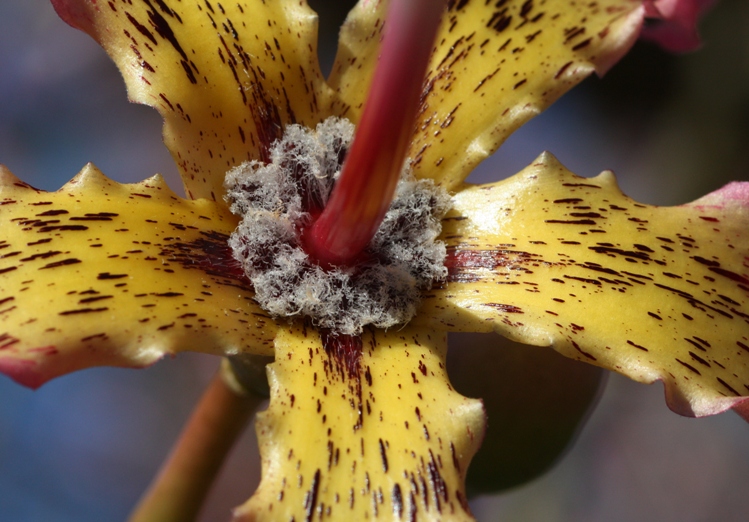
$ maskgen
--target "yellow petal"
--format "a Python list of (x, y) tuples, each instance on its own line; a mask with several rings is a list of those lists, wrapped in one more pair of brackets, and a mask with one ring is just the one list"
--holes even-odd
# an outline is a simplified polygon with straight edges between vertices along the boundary
[(379, 53), (380, 42), (389, 0), (375, 2), (365, 1), (358, 1), (356, 6), (351, 10), (341, 28), (337, 52), (328, 83), (338, 93), (331, 111), (336, 115), (347, 118), (355, 123), (359, 121), (369, 89)]
[(640, 4), (631, 0), (609, 0), (585, 3), (574, 0), (535, 2), (524, 0), (504, 2), (455, 1), (447, 15), (426, 83), (422, 111), (409, 154), (417, 174), (440, 180), (447, 188), (453, 188), (471, 172), (477, 164), (497, 149), (508, 136), (524, 123), (547, 107), (565, 92), (594, 71), (604, 72), (626, 52), (638, 36), (643, 14)]
[(297, 122), (312, 127), (326, 116), (319, 110), (328, 106), (328, 90), (320, 73), (316, 55), (317, 17), (304, 2), (248, 0), (221, 3), (135, 0), (131, 1), (95, 2), (75, 0), (55, 0), (56, 9), (67, 22), (91, 34), (111, 56), (123, 74), (131, 100), (155, 107), (165, 119), (164, 134), (165, 141), (179, 167), (189, 197), (220, 200), (224, 175), (229, 168), (249, 159), (267, 159), (269, 145), (281, 136), (285, 125)]
[(275, 326), (252, 300), (253, 293), (246, 278), (233, 266), (226, 241), (236, 222), (230, 213), (209, 200), (190, 201), (178, 198), (158, 176), (134, 185), (122, 185), (111, 181), (90, 164), (59, 191), (50, 193), (34, 189), (0, 166), (0, 370), (25, 385), (35, 387), (58, 375), (96, 365), (140, 366), (152, 363), (165, 354), (185, 350), (219, 353), (271, 353)]
[(448, 382), (445, 367), (445, 334), (410, 328), (386, 333), (381, 331), (364, 333), (362, 358), (353, 357), (328, 337), (324, 342), (315, 330), (297, 328), (280, 331), (276, 341), (276, 362), (269, 366), (271, 397), (269, 410), (259, 415), (257, 428), (263, 462), (262, 481), (256, 494), (234, 513), (239, 520), (372, 520), (379, 517), (389, 520), (472, 520), (466, 501), (463, 483), (468, 464), (482, 437), (484, 423), (481, 402), (457, 395)]
[(665, 208), (642, 205), (621, 194), (610, 171), (590, 179), (576, 177), (546, 153), (518, 175), (500, 183), (468, 187), (455, 197), (455, 207), (445, 220), (443, 235), (448, 243), (448, 285), (428, 296), (418, 318), (433, 316), (436, 327), (497, 332), (524, 343), (553, 346), (564, 355), (616, 371), (642, 382), (664, 381), (669, 406), (680, 414), (703, 416), (741, 405), (749, 393), (749, 194), (731, 196), (731, 187), (684, 206)]
[[(638, 35), (643, 15), (641, 3), (630, 0), (607, 0), (587, 3), (570, 0), (539, 2), (520, 0), (485, 2), (460, 0), (451, 2), (440, 32), (426, 81), (415, 135), (409, 153), (417, 176), (438, 179), (447, 189), (452, 189), (470, 173), (477, 164), (497, 149), (514, 130), (547, 107), (565, 92), (594, 71), (602, 74), (627, 51)], [(366, 95), (376, 61), (387, 2), (360, 2), (342, 27), (340, 48), (329, 84), (338, 91), (345, 105), (342, 110), (348, 118), (357, 121)]]

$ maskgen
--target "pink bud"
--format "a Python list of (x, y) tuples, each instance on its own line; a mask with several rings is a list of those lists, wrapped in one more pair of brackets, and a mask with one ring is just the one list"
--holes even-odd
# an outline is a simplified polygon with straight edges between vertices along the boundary
[(694, 50), (700, 46), (701, 42), (697, 29), (697, 23), (700, 17), (704, 15), (716, 0), (646, 0), (645, 4), (648, 21), (642, 33), (644, 39), (656, 42), (665, 49), (672, 52), (685, 52)]

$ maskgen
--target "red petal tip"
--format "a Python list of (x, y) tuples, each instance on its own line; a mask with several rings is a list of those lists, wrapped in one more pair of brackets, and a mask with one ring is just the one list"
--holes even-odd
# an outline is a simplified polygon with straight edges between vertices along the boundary
[(749, 182), (731, 182), (713, 193), (717, 196), (718, 195), (725, 200), (740, 201), (749, 204)]
[(39, 372), (38, 366), (34, 361), (26, 360), (21, 360), (13, 358), (2, 358), (0, 361), (0, 373), (5, 374), (16, 382), (31, 389), (36, 390), (47, 381)]
[(697, 29), (697, 24), (699, 20), (715, 2), (715, 0), (646, 0), (647, 15), (652, 21), (651, 25), (644, 28), (642, 34), (643, 38), (654, 42), (670, 52), (685, 52), (695, 50), (702, 44)]
[(731, 182), (719, 189), (704, 196), (688, 205), (698, 207), (705, 207), (724, 208), (727, 206), (749, 209), (749, 182)]
[(87, 5), (90, 1), (97, 10), (96, 0), (51, 0), (53, 7), (60, 18), (72, 27), (85, 31), (92, 26), (92, 19)]

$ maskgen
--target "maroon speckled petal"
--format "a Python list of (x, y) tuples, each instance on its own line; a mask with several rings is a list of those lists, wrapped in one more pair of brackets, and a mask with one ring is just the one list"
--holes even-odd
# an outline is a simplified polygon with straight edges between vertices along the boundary
[(57, 192), (45, 192), (28, 186), (0, 165), (0, 359), (0, 372), (33, 389), (53, 378), (87, 367), (106, 366), (144, 367), (164, 356), (188, 349), (222, 355), (246, 352), (270, 354), (276, 325), (252, 300), (254, 293), (242, 270), (234, 263), (227, 240), (235, 225), (234, 216), (209, 200), (187, 200), (177, 197), (158, 176), (137, 184), (119, 185), (90, 165)]
[(332, 95), (320, 72), (316, 52), (316, 17), (305, 2), (248, 0), (219, 4), (211, 2), (180, 2), (173, 0), (52, 0), (56, 11), (69, 24), (88, 33), (107, 51), (123, 75), (131, 100), (156, 108), (164, 118), (164, 140), (179, 168), (187, 194), (191, 198), (210, 198), (223, 205), (223, 179), (229, 169), (247, 160), (267, 160), (269, 146), (281, 136), (286, 125), (297, 122), (312, 127), (329, 115), (329, 99)]

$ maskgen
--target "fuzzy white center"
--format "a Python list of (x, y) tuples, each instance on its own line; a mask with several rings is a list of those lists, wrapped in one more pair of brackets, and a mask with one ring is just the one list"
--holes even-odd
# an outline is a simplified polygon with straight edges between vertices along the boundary
[(317, 326), (337, 333), (351, 335), (360, 334), (365, 325), (387, 328), (408, 322), (415, 314), (423, 291), (446, 277), (444, 244), (436, 239), (441, 231), (441, 219), (450, 207), (450, 196), (430, 180), (416, 180), (405, 167), (394, 200), (381, 226), (365, 251), (364, 261), (348, 267), (321, 268), (311, 260), (300, 245), (300, 232), (311, 223), (311, 211), (322, 209), (328, 199), (353, 136), (354, 126), (347, 119), (328, 118), (314, 130), (298, 125), (288, 126), (283, 137), (271, 147), (271, 163), (247, 162), (227, 172), (225, 185), (232, 212), (243, 217), (229, 241), (234, 257), (240, 262), (256, 291), (255, 300), (273, 316), (307, 316)]

